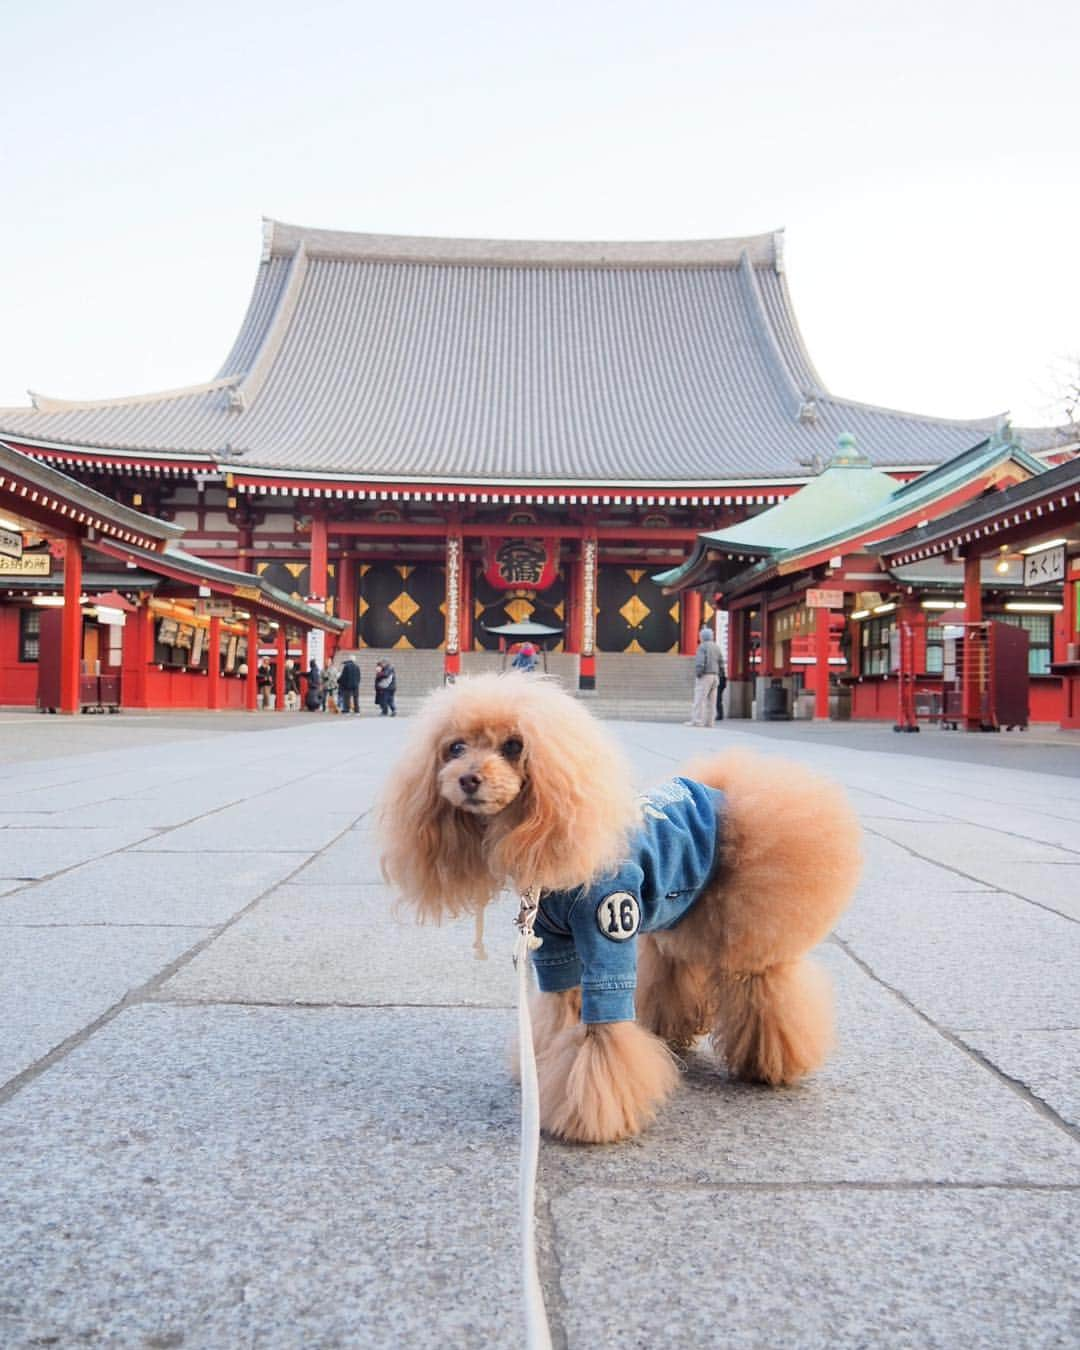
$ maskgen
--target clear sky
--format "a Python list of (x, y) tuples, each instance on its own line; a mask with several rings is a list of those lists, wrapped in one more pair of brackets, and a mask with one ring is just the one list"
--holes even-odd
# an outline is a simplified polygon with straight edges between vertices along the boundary
[(321, 228), (471, 237), (566, 239), (688, 239), (786, 229), (788, 277), (807, 345), (827, 385), (838, 394), (918, 412), (963, 417), (1010, 411), (1019, 425), (1056, 421), (1055, 396), (1080, 345), (1080, 8), (1074, 0), (902, 0), (757, 0), (579, 0), (380, 3), (260, 0), (95, 0), (11, 0), (3, 15), (4, 68), (0, 115), (0, 405), (25, 404), (27, 388), (62, 397), (109, 397), (199, 382), (215, 374), (240, 323), (259, 259), (262, 215)]

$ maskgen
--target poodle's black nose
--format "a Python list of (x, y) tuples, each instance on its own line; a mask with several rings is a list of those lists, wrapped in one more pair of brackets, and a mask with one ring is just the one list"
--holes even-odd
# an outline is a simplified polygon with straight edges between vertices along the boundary
[(459, 784), (465, 794), (469, 796), (475, 795), (482, 781), (479, 775), (472, 773), (459, 776)]

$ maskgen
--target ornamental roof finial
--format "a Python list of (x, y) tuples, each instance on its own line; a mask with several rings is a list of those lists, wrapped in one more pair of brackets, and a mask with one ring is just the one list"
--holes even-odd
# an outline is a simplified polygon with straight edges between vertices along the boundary
[(844, 467), (871, 467), (871, 463), (867, 456), (857, 448), (855, 436), (849, 432), (844, 432), (837, 437), (837, 447), (825, 468)]

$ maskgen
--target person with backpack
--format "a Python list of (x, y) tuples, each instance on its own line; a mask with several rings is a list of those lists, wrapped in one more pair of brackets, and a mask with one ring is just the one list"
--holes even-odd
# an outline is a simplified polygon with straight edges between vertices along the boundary
[(396, 716), (395, 698), (396, 688), (396, 674), (394, 666), (387, 660), (380, 660), (376, 665), (374, 677), (375, 693), (375, 701), (383, 716)]

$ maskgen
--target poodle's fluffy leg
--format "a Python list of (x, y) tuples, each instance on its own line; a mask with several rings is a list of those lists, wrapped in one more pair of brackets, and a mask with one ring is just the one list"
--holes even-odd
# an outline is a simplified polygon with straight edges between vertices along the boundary
[(664, 950), (656, 937), (642, 934), (639, 939), (636, 1005), (638, 1023), (667, 1042), (673, 1050), (686, 1050), (709, 1029), (707, 972), (705, 966), (676, 959)]
[(661, 1040), (633, 1022), (576, 1024), (557, 1032), (538, 1062), (541, 1123), (546, 1132), (558, 1138), (584, 1143), (611, 1143), (639, 1134), (654, 1118), (657, 1110), (677, 1084), (678, 1070), (674, 1058)]
[[(567, 991), (554, 993), (534, 992), (530, 997), (529, 1006), (535, 1056), (538, 1061), (551, 1050), (552, 1044), (558, 1034), (580, 1022), (581, 1006), (581, 988), (573, 988)], [(515, 1082), (520, 1082), (520, 1045), (516, 1035), (510, 1049), (510, 1073)]]
[(790, 1084), (821, 1066), (828, 1054), (833, 1040), (831, 981), (822, 969), (807, 959), (780, 963), (757, 972), (723, 972), (717, 980), (717, 1023), (712, 1036), (714, 1045), (722, 1053), (732, 1073), (742, 1079), (775, 1085)]

